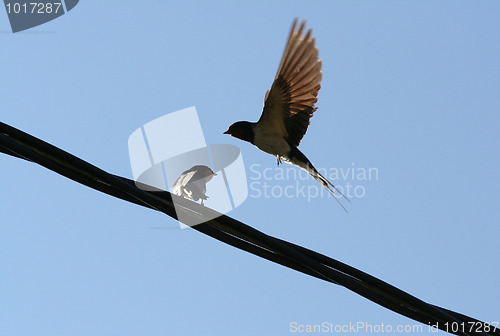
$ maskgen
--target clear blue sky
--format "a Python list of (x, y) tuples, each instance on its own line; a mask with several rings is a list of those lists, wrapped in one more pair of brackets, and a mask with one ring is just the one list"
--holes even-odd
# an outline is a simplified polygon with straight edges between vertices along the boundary
[[(26, 131), (115, 174), (131, 177), (127, 145), (128, 135), (150, 120), (189, 106), (196, 106), (208, 142), (240, 146), (250, 180), (252, 163), (275, 170), (276, 160), (250, 145), (222, 134), (233, 121), (259, 119), (265, 93), (274, 77), (293, 18), (305, 18), (314, 31), (323, 64), (323, 78), (316, 115), (300, 148), (318, 168), (376, 168), (379, 178), (331, 181), (342, 186), (348, 182), (365, 190), (364, 197), (353, 197), (347, 214), (330, 198), (251, 197), (229, 215), (269, 234), (300, 244), (370, 273), (426, 301), (488, 322), (499, 321), (500, 187), (500, 2), (412, 1), (214, 2), (145, 1), (81, 1), (71, 12), (51, 22), (22, 33), (11, 34), (6, 13), (0, 9), (0, 120)], [(177, 230), (172, 218), (95, 192), (34, 164), (0, 154), (0, 335), (292, 335), (289, 323), (310, 324), (328, 322), (340, 325), (359, 322), (397, 326), (417, 324), (344, 289), (296, 272), (225, 245), (193, 230)], [(296, 184), (292, 179), (267, 181), (276, 188)], [(301, 179), (300, 184), (313, 185), (317, 182)]]

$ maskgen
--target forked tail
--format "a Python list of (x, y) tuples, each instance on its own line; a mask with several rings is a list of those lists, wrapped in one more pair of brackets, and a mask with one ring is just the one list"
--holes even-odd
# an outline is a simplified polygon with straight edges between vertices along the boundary
[(341, 192), (332, 183), (319, 173), (319, 172), (312, 164), (306, 156), (299, 150), (295, 147), (291, 147), (290, 158), (286, 160), (289, 163), (297, 166), (305, 170), (327, 190), (339, 204), (347, 214), (348, 212), (341, 202), (339, 201), (337, 193), (349, 202), (351, 201)]
[(314, 167), (315, 166), (310, 165), (308, 171), (312, 177), (325, 187), (325, 188), (332, 196), (344, 210), (347, 214), (348, 212), (341, 202), (339, 201), (338, 196), (335, 192), (336, 192), (345, 199), (349, 202), (351, 202), (343, 193), (339, 191), (337, 187), (336, 187), (328, 180), (317, 171)]

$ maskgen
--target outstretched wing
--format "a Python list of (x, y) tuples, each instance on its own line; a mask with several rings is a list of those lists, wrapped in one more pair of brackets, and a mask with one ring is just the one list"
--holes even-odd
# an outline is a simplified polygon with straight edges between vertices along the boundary
[(264, 109), (259, 122), (269, 129), (273, 129), (278, 133), (283, 135), (291, 145), (298, 146), (310, 123), (310, 119), (316, 110), (315, 104), (320, 87), (320, 82), (322, 78), (321, 61), (318, 57), (318, 50), (315, 44), (315, 40), (311, 35), (311, 29), (303, 36), (305, 22), (301, 23), (297, 31), (297, 18), (293, 24), (277, 74), (271, 88), (266, 94)]

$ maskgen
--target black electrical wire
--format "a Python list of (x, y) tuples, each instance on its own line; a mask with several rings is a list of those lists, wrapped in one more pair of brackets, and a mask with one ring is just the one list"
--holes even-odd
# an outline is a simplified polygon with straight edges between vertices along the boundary
[(232, 218), (190, 201), (184, 199), (165, 191), (147, 191), (137, 188), (134, 181), (108, 173), (56, 147), (4, 123), (0, 122), (0, 152), (36, 163), (77, 182), (120, 199), (162, 212), (178, 220), (173, 200), (180, 206), (184, 218), (206, 221), (191, 227), (196, 230), (220, 241), (271, 261), (328, 282), (341, 285), (376, 303), (404, 316), (428, 325), (436, 326), (440, 329), (456, 335), (500, 335), (500, 330), (476, 319), (425, 302), (381, 280), (348, 265), (308, 249), (265, 234)]

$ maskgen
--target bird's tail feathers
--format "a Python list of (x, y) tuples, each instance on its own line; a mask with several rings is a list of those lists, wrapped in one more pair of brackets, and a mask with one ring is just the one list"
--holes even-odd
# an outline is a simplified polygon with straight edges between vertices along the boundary
[(308, 170), (312, 177), (325, 187), (325, 188), (332, 196), (344, 210), (347, 214), (348, 212), (341, 202), (339, 201), (338, 197), (341, 196), (349, 202), (352, 202), (327, 179), (323, 176), (313, 167), (312, 166), (312, 170)]
[(348, 212), (338, 198), (341, 196), (349, 202), (351, 202), (344, 194), (327, 179), (317, 170), (303, 153), (295, 147), (291, 146), (292, 150), (290, 159), (284, 160), (287, 162), (297, 166), (305, 170), (328, 191), (344, 210), (346, 213)]

